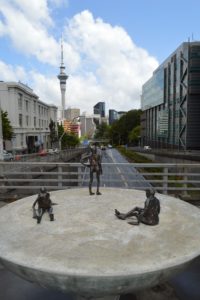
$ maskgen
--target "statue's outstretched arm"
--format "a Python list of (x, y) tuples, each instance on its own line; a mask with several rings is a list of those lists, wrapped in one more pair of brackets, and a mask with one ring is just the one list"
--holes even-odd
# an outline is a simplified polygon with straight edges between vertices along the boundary
[(38, 196), (37, 198), (34, 202), (32, 206), (33, 210), (34, 209), (36, 204), (38, 201)]

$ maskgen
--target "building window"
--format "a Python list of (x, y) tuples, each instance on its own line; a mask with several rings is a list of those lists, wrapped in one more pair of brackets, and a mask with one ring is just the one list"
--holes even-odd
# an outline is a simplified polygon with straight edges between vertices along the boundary
[(19, 126), (22, 127), (23, 125), (23, 119), (22, 114), (19, 114)]
[(34, 101), (34, 114), (36, 111), (36, 101)]
[(25, 101), (26, 105), (26, 112), (28, 112), (28, 100)]
[(36, 117), (34, 117), (34, 127), (36, 127)]
[(22, 110), (22, 106), (23, 96), (20, 92), (18, 95), (18, 109), (21, 110)]
[(23, 146), (23, 134), (20, 135), (21, 140), (20, 142), (22, 148)]
[(26, 116), (26, 126), (30, 125), (29, 124), (29, 116)]

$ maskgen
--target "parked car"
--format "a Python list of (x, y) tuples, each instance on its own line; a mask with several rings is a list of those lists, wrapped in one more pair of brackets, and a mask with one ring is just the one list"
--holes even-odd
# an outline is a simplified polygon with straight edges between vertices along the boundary
[(46, 156), (47, 155), (47, 151), (45, 149), (41, 149), (40, 151), (39, 149), (38, 155), (41, 156)]
[(12, 153), (8, 152), (5, 150), (3, 150), (3, 160), (6, 161), (12, 161), (14, 158)]
[(52, 149), (48, 149), (47, 152), (48, 154), (53, 155), (54, 154), (54, 150)]
[(106, 150), (106, 146), (105, 145), (101, 145), (101, 150)]
[(58, 154), (60, 152), (58, 148), (55, 148), (54, 151), (54, 153)]
[(151, 147), (147, 145), (145, 147), (144, 145), (144, 150), (151, 150)]
[(112, 148), (112, 145), (110, 144), (109, 143), (107, 147), (110, 149)]
[(57, 148), (53, 149), (49, 149), (48, 148), (47, 153), (51, 155), (56, 154), (60, 153), (59, 152), (59, 149)]

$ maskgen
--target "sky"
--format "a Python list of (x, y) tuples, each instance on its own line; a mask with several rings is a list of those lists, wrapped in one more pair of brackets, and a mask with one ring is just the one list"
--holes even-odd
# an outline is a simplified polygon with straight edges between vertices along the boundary
[(80, 108), (81, 112), (93, 113), (93, 105), (102, 100), (106, 105), (106, 110), (113, 109), (120, 111), (126, 111), (140, 108), (140, 98), (142, 91), (142, 85), (151, 77), (154, 70), (183, 42), (200, 40), (200, 20), (199, 16), (200, 6), (199, 0), (105, 0), (0, 0), (0, 80), (7, 81), (20, 81), (32, 88), (42, 101), (46, 103), (61, 106), (61, 95), (58, 77), (61, 57), (61, 36), (63, 40), (64, 62), (68, 77), (66, 89), (66, 108)]

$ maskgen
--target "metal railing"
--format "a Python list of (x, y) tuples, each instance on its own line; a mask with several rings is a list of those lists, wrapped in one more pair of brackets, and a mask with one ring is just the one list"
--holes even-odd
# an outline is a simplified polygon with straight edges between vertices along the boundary
[[(192, 192), (200, 195), (200, 164), (180, 164), (138, 163), (103, 163), (103, 174), (101, 177), (101, 186), (108, 187), (117, 187), (132, 188), (144, 190), (149, 186), (153, 186), (157, 191), (165, 194), (170, 193), (188, 193)], [(45, 186), (49, 191), (54, 190), (65, 189), (73, 187), (78, 187), (87, 186), (89, 181), (89, 169), (84, 167), (79, 163), (42, 162), (17, 162), (0, 162), (0, 193), (13, 192), (24, 194), (32, 194), (37, 193), (40, 187)]]

